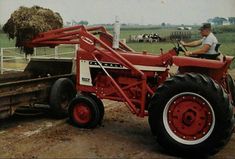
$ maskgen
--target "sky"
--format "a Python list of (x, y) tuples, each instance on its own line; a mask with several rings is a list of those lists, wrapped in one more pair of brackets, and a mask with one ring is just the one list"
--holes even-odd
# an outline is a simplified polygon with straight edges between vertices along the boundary
[(115, 21), (115, 17), (118, 16), (120, 22), (128, 24), (144, 24), (142, 25), (151, 24), (159, 24), (163, 23), (192, 25), (193, 24), (200, 24), (205, 22), (209, 19), (217, 16), (222, 17), (235, 17), (235, 0), (0, 0), (0, 24), (4, 24), (10, 17), (11, 13), (12, 13), (21, 6), (32, 7), (30, 6), (36, 5), (47, 8), (59, 13), (63, 17), (64, 22), (73, 20), (77, 21), (86, 20), (91, 24), (111, 24)]

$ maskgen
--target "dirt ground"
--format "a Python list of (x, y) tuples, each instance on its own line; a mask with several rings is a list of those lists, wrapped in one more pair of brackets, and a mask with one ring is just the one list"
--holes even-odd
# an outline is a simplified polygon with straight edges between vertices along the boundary
[[(98, 128), (91, 130), (77, 128), (68, 123), (68, 119), (63, 119), (61, 120), (55, 119), (44, 113), (35, 116), (29, 115), (15, 115), (8, 119), (0, 121), (0, 158), (160, 158), (178, 158), (174, 156), (171, 156), (163, 149), (156, 142), (150, 131), (147, 118), (140, 118), (132, 115), (126, 106), (119, 102), (105, 101), (105, 114), (103, 124)], [(231, 159), (235, 158), (235, 132), (230, 141), (223, 150), (211, 158), (219, 159), (222, 158)], [(235, 70), (230, 73), (235, 77)]]
[[(126, 106), (121, 103), (115, 102), (105, 101), (105, 114), (102, 126), (92, 130), (82, 129), (77, 128), (69, 124), (67, 119), (60, 120), (52, 118), (45, 114), (34, 116), (28, 116), (16, 115), (6, 120), (1, 121), (0, 128), (0, 158), (160, 158), (176, 158), (178, 157), (171, 156), (160, 147), (156, 142), (150, 131), (148, 124), (147, 118), (139, 118), (131, 114)], [(235, 135), (233, 135), (228, 145), (216, 155), (212, 158), (226, 158), (230, 159), (235, 158)]]

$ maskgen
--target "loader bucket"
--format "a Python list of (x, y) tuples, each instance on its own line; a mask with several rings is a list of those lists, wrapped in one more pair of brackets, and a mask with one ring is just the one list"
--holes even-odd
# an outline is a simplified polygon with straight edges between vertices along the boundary
[(53, 76), (58, 75), (69, 74), (73, 72), (73, 60), (71, 59), (40, 59), (34, 58), (36, 59), (31, 59), (31, 60), (25, 69), (24, 72), (29, 72), (32, 76), (36, 77), (41, 76), (39, 77), (48, 76)]

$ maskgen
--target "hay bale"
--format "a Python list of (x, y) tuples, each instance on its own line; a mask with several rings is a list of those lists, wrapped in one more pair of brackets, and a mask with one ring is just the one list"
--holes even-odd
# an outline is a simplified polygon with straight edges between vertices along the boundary
[(12, 13), (10, 18), (7, 22), (3, 27), (3, 31), (8, 34), (9, 38), (13, 39), (16, 38), (16, 42), (15, 46), (17, 47), (21, 47), (26, 54), (32, 54), (33, 52), (33, 48), (27, 48), (23, 46), (22, 47), (22, 42), (31, 40), (34, 36), (41, 32), (43, 32), (54, 29), (61, 28), (62, 28), (63, 24), (63, 21), (59, 13), (53, 12), (52, 10), (44, 8), (38, 6), (34, 6), (30, 8), (21, 6), (20, 8)]

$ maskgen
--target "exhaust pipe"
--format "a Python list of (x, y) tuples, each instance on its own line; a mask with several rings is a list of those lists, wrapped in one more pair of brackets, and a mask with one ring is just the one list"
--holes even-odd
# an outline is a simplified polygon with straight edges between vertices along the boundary
[(118, 16), (115, 17), (114, 30), (113, 43), (113, 47), (114, 49), (118, 49), (119, 47), (119, 43), (120, 29), (120, 25), (119, 21)]

